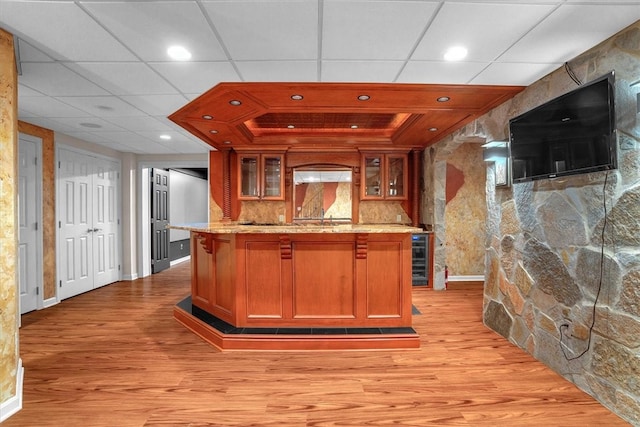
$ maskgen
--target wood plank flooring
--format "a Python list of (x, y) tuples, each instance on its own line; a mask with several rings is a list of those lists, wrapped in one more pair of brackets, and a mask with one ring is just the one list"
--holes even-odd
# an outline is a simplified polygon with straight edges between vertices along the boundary
[(114, 284), (64, 301), (52, 308), (24, 315), (20, 332), (21, 355), (25, 369), (23, 409), (3, 423), (3, 427), (44, 426), (373, 426), (617, 426), (628, 425), (579, 389), (481, 324), (482, 286), (450, 284), (449, 291), (414, 290), (414, 304), (423, 314), (413, 316), (414, 327), (421, 336), (421, 349), (398, 351), (256, 352), (220, 353), (177, 323), (172, 316), (173, 305), (189, 293), (189, 262), (145, 279)]

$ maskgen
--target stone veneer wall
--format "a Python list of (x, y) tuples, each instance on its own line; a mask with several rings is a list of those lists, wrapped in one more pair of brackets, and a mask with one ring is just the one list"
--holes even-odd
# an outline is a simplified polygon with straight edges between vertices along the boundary
[(17, 395), (16, 385), (19, 361), (17, 290), (17, 252), (18, 233), (16, 221), (17, 197), (17, 75), (12, 36), (0, 29), (0, 406)]
[[(486, 325), (519, 346), (594, 397), (618, 415), (636, 425), (640, 425), (640, 116), (637, 112), (637, 95), (640, 89), (640, 21), (570, 62), (571, 67), (582, 82), (588, 82), (612, 70), (616, 71), (616, 104), (619, 169), (611, 171), (517, 184), (509, 188), (495, 188), (491, 166), (488, 171), (486, 192), (488, 217), (487, 222), (484, 305), (484, 321)], [(508, 119), (577, 87), (563, 69), (559, 69), (529, 87), (520, 94), (439, 143), (432, 158), (436, 161), (447, 157), (456, 146), (468, 139), (505, 140), (508, 134)], [(443, 196), (437, 190), (432, 202)]]
[(448, 159), (447, 164), (445, 195), (446, 199), (445, 212), (445, 234), (446, 260), (449, 276), (484, 276), (484, 244), (486, 233), (486, 208), (485, 189), (486, 167), (483, 161), (481, 143), (465, 143), (458, 147)]

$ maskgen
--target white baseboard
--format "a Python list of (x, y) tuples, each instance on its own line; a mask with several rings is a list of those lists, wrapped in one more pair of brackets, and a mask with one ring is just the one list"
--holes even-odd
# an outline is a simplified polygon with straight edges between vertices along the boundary
[(449, 276), (448, 280), (451, 282), (462, 281), (484, 281), (485, 277), (486, 276), (480, 275), (470, 275), (468, 276)]
[(190, 255), (183, 257), (170, 262), (170, 265), (171, 267), (175, 265), (179, 264), (183, 262), (191, 260), (190, 259)]
[(50, 298), (45, 300), (43, 300), (43, 304), (42, 308), (48, 308), (55, 305), (59, 303), (58, 299), (55, 297)]
[(18, 359), (18, 363), (16, 379), (16, 395), (4, 402), (0, 404), (0, 423), (1, 423), (22, 409), (23, 387), (24, 374), (24, 370), (21, 359)]
[(136, 273), (129, 275), (123, 275), (122, 280), (123, 281), (132, 281), (138, 279), (138, 274)]

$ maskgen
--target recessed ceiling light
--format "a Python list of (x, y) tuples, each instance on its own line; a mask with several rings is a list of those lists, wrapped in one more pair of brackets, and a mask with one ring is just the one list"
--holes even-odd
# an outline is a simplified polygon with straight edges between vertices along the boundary
[(227, 140), (223, 142), (223, 143), (228, 145), (232, 143), (231, 141)]
[(185, 47), (177, 45), (173, 45), (175, 46), (171, 46), (167, 49), (167, 53), (170, 58), (177, 61), (186, 61), (191, 59), (191, 54)]
[(458, 61), (464, 59), (467, 55), (467, 50), (465, 47), (459, 46), (455, 46), (450, 48), (446, 51), (444, 55), (444, 59), (447, 61)]
[(450, 97), (446, 96), (442, 96), (436, 99), (438, 100), (436, 101), (441, 102), (448, 102), (450, 99)]
[(98, 124), (94, 123), (86, 122), (82, 122), (84, 123), (80, 123), (80, 126), (88, 128), (94, 128), (92, 129), (102, 128), (102, 126)]
[(370, 99), (370, 96), (368, 95), (362, 94), (364, 95), (359, 95), (357, 99), (361, 101), (366, 101)]
[(302, 100), (303, 98), (303, 96), (299, 94), (293, 94), (295, 95), (291, 95), (291, 99), (294, 100)]
[(163, 134), (159, 136), (160, 139), (165, 140), (170, 140), (171, 138), (171, 136), (166, 134)]
[(286, 126), (288, 127), (286, 128), (290, 129), (294, 129), (295, 127), (295, 126), (291, 124)]
[(218, 130), (213, 129), (209, 131), (209, 133), (214, 134), (218, 134)]
[(229, 104), (234, 106), (238, 106), (242, 104), (242, 102), (238, 100), (233, 100), (229, 101)]
[(213, 118), (213, 116), (209, 115), (203, 115), (202, 118), (206, 120), (212, 120)]

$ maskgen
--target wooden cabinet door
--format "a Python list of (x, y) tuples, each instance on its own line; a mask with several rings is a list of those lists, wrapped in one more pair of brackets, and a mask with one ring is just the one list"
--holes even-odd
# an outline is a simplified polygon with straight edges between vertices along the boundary
[(281, 153), (271, 154), (243, 153), (238, 156), (238, 179), (239, 183), (238, 196), (239, 200), (284, 200), (284, 189), (283, 156)]

